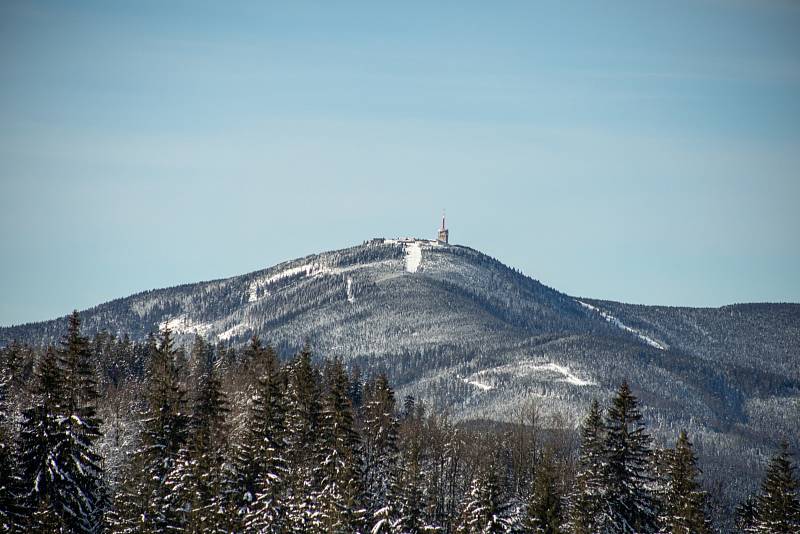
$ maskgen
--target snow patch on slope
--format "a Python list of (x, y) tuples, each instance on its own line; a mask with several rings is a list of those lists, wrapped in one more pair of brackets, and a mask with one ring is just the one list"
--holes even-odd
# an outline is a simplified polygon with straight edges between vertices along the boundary
[(577, 303), (586, 308), (597, 312), (608, 322), (625, 331), (633, 334), (650, 346), (663, 351), (667, 349), (667, 347), (661, 343), (646, 335), (640, 331), (630, 327), (608, 312), (597, 307), (582, 301), (576, 300)]
[(245, 325), (241, 324), (237, 324), (221, 333), (217, 335), (218, 341), (226, 341), (233, 337), (242, 333), (246, 330)]
[(331, 267), (321, 263), (311, 263), (289, 268), (267, 277), (255, 280), (250, 283), (248, 289), (248, 302), (254, 302), (270, 294), (268, 287), (286, 278), (297, 276), (314, 277), (333, 275), (357, 269), (367, 267), (364, 265), (355, 265), (341, 268), (339, 267)]
[(207, 323), (195, 323), (185, 314), (165, 320), (159, 323), (159, 330), (163, 330), (167, 328), (175, 334), (194, 334), (205, 335), (212, 327), (212, 325)]
[(417, 241), (404, 244), (405, 256), (405, 270), (410, 273), (416, 273), (422, 260), (422, 245)]
[(531, 367), (531, 371), (551, 371), (564, 376), (559, 380), (578, 386), (588, 386), (595, 385), (595, 383), (589, 380), (585, 380), (578, 377), (570, 371), (567, 367), (554, 363), (547, 363), (549, 364), (539, 365)]
[(537, 375), (554, 375), (555, 381), (562, 382), (581, 387), (597, 385), (594, 381), (580, 378), (567, 367), (553, 362), (540, 363), (529, 360), (525, 360), (517, 362), (498, 366), (482, 370), (462, 379), (466, 383), (474, 386), (484, 391), (494, 389), (498, 378), (502, 380), (513, 379), (525, 379)]
[(488, 391), (494, 389), (494, 386), (492, 385), (485, 384), (476, 380), (471, 380), (468, 378), (462, 378), (463, 382), (474, 386), (484, 391)]
[(352, 303), (355, 301), (354, 294), (352, 287), (352, 279), (351, 277), (347, 277), (346, 282), (346, 290), (347, 298), (348, 302)]

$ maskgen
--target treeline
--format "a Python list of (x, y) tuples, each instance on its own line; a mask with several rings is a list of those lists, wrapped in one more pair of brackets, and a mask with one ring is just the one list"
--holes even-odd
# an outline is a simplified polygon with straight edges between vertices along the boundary
[[(479, 423), (455, 424), (442, 414), (427, 413), (424, 404), (408, 396), (398, 403), (386, 375), (363, 378), (357, 368), (347, 369), (340, 360), (314, 361), (308, 347), (284, 362), (256, 337), (242, 351), (213, 346), (198, 337), (188, 352), (177, 345), (168, 329), (141, 345), (103, 335), (90, 340), (81, 334), (79, 316), (74, 313), (58, 346), (39, 351), (17, 345), (0, 350), (0, 530), (12, 532), (80, 532), (403, 533), (712, 533), (708, 498), (698, 480), (700, 471), (688, 436), (682, 432), (671, 449), (656, 449), (646, 431), (636, 398), (624, 382), (605, 409), (596, 401), (580, 426), (579, 444), (566, 424), (546, 417), (534, 402), (520, 412), (517, 424)], [(800, 533), (798, 479), (786, 446), (769, 462), (760, 492), (740, 505), (736, 527), (741, 532)]]

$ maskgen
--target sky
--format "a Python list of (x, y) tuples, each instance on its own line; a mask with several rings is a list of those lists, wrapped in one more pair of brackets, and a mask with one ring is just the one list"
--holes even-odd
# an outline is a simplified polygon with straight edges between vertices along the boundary
[(452, 242), (476, 248), (567, 294), (646, 304), (714, 306), (740, 302), (800, 302), (800, 3), (789, 0), (726, 0), (599, 2), (149, 2), (47, 2), (6, 0), (0, 3), (0, 326), (45, 320), (143, 290), (243, 274), (307, 254), (346, 247), (376, 236), (433, 237), (445, 208)]

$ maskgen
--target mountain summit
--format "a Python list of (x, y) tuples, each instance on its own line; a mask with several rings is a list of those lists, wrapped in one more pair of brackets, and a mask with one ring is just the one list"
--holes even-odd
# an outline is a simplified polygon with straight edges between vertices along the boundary
[[(584, 414), (592, 398), (608, 398), (622, 380), (628, 380), (637, 391), (656, 430), (670, 436), (674, 428), (687, 428), (703, 451), (724, 467), (729, 456), (758, 447), (764, 436), (800, 436), (800, 304), (745, 304), (711, 308), (686, 308), (632, 305), (569, 296), (538, 282), (469, 247), (450, 244), (447, 233), (437, 239), (371, 239), (358, 246), (304, 257), (241, 276), (148, 291), (102, 304), (80, 313), (86, 334), (104, 331), (143, 340), (150, 332), (169, 327), (186, 344), (198, 334), (215, 343), (242, 345), (255, 333), (287, 355), (308, 341), (316, 354), (338, 358), (369, 373), (385, 371), (399, 388), (398, 395), (412, 395), (459, 418), (514, 419), (517, 408), (533, 399), (551, 414), (557, 413), (573, 423)], [(16, 340), (36, 344), (53, 343), (65, 329), (66, 317), (55, 320), (0, 329), (0, 345)]]

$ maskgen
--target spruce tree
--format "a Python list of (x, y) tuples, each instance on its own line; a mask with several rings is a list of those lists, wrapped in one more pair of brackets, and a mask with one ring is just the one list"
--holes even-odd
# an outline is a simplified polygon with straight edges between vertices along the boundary
[(80, 320), (77, 310), (69, 317), (67, 332), (60, 342), (58, 357), (61, 370), (63, 402), (59, 411), (62, 441), (58, 448), (57, 461), (67, 486), (62, 493), (64, 510), (65, 528), (73, 532), (95, 532), (101, 528), (106, 504), (100, 465), (102, 460), (96, 450), (96, 443), (101, 436), (100, 427), (102, 423), (97, 414), (96, 405), (98, 397), (93, 358), (88, 339), (80, 334)]
[(228, 445), (228, 428), (226, 418), (229, 411), (227, 400), (212, 364), (206, 361), (199, 382), (190, 424), (190, 436), (186, 445), (182, 448), (173, 471), (167, 477), (166, 485), (170, 490), (168, 500), (178, 519), (178, 523), (182, 528), (191, 532), (202, 532), (215, 533), (228, 531), (228, 512), (226, 499), (230, 485), (225, 477), (230, 471), (227, 459)]
[(562, 501), (560, 492), (558, 488), (558, 475), (552, 451), (547, 450), (536, 468), (532, 494), (527, 509), (527, 516), (526, 527), (532, 534), (560, 534), (562, 524)]
[(171, 507), (169, 488), (166, 484), (167, 477), (176, 467), (181, 451), (187, 442), (189, 419), (186, 409), (185, 392), (180, 384), (176, 362), (177, 353), (169, 328), (160, 332), (158, 342), (152, 335), (148, 341), (148, 351), (150, 355), (146, 389), (147, 407), (139, 422), (142, 427), (139, 447), (134, 454), (117, 502), (118, 513), (121, 517), (116, 529), (120, 532), (160, 532), (180, 527), (180, 513)]
[(490, 462), (487, 466), (483, 467), (477, 476), (473, 479), (468, 492), (462, 502), (461, 508), (455, 531), (458, 534), (501, 534), (510, 532), (511, 528), (510, 522), (506, 516), (506, 512), (495, 470), (495, 466)]
[(398, 433), (399, 424), (395, 414), (395, 400), (394, 393), (384, 373), (368, 385), (364, 408), (364, 436), (363, 453), (365, 484), (366, 491), (370, 498), (370, 514), (383, 524), (396, 518), (398, 511), (398, 464), (399, 456)]
[(649, 435), (645, 431), (636, 397), (632, 394), (627, 382), (623, 382), (614, 398), (605, 418), (605, 427), (604, 454), (606, 461), (606, 500), (609, 507), (609, 528), (611, 532), (628, 533), (648, 533), (656, 530), (656, 513), (654, 500), (649, 489), (653, 480), (652, 471), (652, 454)]
[(359, 437), (353, 426), (353, 412), (348, 393), (348, 378), (341, 361), (337, 360), (331, 363), (327, 378), (328, 385), (321, 415), (321, 436), (319, 457), (321, 462), (321, 485), (317, 498), (320, 515), (320, 526), (323, 532), (334, 533), (345, 533), (358, 532), (363, 526), (365, 511), (362, 505), (363, 490), (358, 453)]
[(737, 505), (735, 512), (735, 525), (739, 532), (747, 532), (754, 526), (756, 518), (756, 513), (757, 495), (749, 495), (745, 500)]
[(287, 470), (285, 457), (286, 447), (285, 375), (279, 366), (274, 350), (270, 347), (262, 348), (256, 337), (251, 347), (256, 349), (254, 369), (261, 370), (251, 402), (245, 436), (237, 452), (237, 470), (239, 513), (248, 532), (283, 532), (286, 526), (286, 505), (284, 497), (286, 486)]
[(604, 444), (605, 440), (605, 431), (602, 413), (598, 403), (595, 399), (591, 405), (589, 412), (580, 429), (581, 443), (578, 467), (574, 488), (568, 502), (569, 530), (577, 534), (593, 534), (602, 531), (607, 519), (606, 492), (607, 492)]
[(697, 460), (692, 450), (692, 446), (685, 431), (681, 431), (674, 449), (666, 451), (666, 477), (662, 500), (662, 512), (659, 519), (660, 527), (659, 532), (665, 534), (711, 534), (710, 522), (706, 515), (707, 497), (697, 481), (700, 471), (697, 467)]
[(11, 355), (9, 349), (1, 349), (0, 354), (0, 531), (10, 531), (19, 527), (21, 519), (17, 498), (17, 493), (19, 481), (14, 468), (14, 449), (12, 445), (12, 432), (9, 425), (10, 419), (9, 387), (12, 379), (12, 372), (10, 359)]
[(422, 454), (422, 433), (416, 433), (408, 441), (403, 449), (399, 471), (398, 498), (397, 496), (398, 509), (397, 513), (398, 517), (393, 526), (396, 532), (407, 533), (437, 531), (435, 527), (427, 522), (425, 508), (426, 501), (424, 476), (422, 470), (423, 459)]
[(94, 444), (100, 437), (100, 420), (97, 416), (95, 406), (98, 396), (94, 375), (94, 363), (88, 339), (80, 334), (80, 319), (75, 311), (69, 318), (67, 331), (60, 341), (58, 350), (48, 349), (40, 362), (33, 391), (34, 404), (24, 411), (20, 439), (23, 486), (31, 520), (28, 527), (34, 529), (50, 528), (57, 524), (59, 529), (67, 532), (86, 533), (96, 532), (103, 528), (103, 516), (106, 506), (100, 466), (101, 459)]
[(21, 477), (21, 494), (26, 517), (25, 528), (31, 531), (45, 532), (50, 528), (60, 529), (62, 515), (61, 498), (61, 473), (57, 464), (58, 446), (62, 441), (59, 411), (61, 407), (63, 379), (57, 363), (57, 357), (54, 349), (50, 346), (44, 353), (34, 371), (34, 383), (32, 389), (32, 405), (23, 410), (18, 446)]
[(760, 494), (757, 498), (755, 508), (755, 519), (748, 532), (763, 534), (787, 534), (800, 532), (800, 496), (798, 492), (800, 485), (795, 475), (795, 467), (788, 449), (788, 444), (783, 441), (780, 452), (772, 458), (767, 467), (766, 474), (762, 484)]
[(287, 435), (286, 439), (287, 479), (287, 518), (290, 529), (297, 532), (312, 532), (318, 527), (319, 507), (313, 498), (320, 490), (320, 476), (318, 447), (320, 436), (320, 396), (318, 374), (311, 361), (311, 351), (306, 345), (290, 364), (287, 388)]

